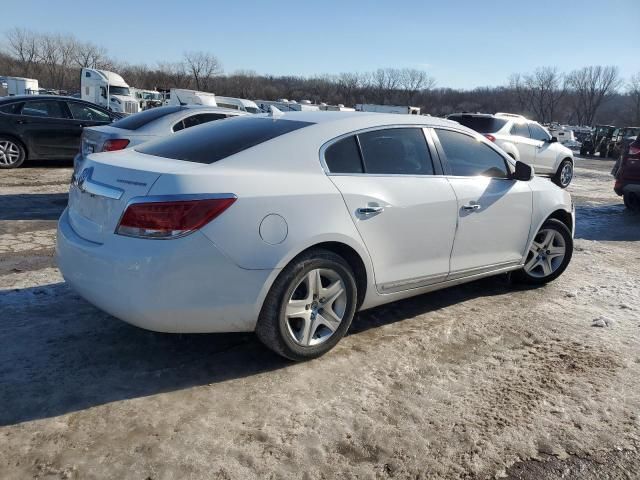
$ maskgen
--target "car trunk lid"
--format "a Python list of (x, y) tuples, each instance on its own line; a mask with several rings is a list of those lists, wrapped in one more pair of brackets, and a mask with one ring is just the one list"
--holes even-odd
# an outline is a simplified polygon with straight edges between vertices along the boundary
[(134, 197), (145, 196), (159, 177), (164, 174), (189, 169), (199, 168), (203, 166), (145, 155), (132, 150), (124, 150), (119, 152), (91, 155), (86, 160), (81, 170), (75, 173), (69, 193), (69, 217), (72, 228), (80, 236), (89, 241), (102, 244), (113, 234), (128, 202)]

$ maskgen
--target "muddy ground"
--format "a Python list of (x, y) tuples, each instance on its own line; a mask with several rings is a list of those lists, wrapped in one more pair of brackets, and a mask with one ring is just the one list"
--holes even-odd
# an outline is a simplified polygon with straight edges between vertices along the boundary
[[(629, 214), (612, 190), (609, 161), (577, 159), (576, 177), (570, 189), (577, 204), (576, 250), (570, 267), (556, 282), (539, 289), (514, 288), (503, 275), (360, 313), (347, 337), (328, 356), (303, 364), (292, 364), (272, 355), (250, 334), (204, 335), (166, 335), (139, 330), (102, 313), (79, 298), (64, 284), (53, 259), (56, 220), (64, 207), (71, 169), (68, 164), (37, 164), (0, 174), (0, 479), (48, 478), (187, 479), (486, 478), (538, 479), (542, 478), (619, 479), (640, 478), (640, 217)], [(594, 327), (592, 322), (603, 317), (608, 327)]]

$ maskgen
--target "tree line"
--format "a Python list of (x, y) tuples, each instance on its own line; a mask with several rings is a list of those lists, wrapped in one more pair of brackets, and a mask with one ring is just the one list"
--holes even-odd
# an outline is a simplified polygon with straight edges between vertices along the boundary
[(181, 60), (173, 62), (159, 62), (154, 66), (124, 63), (111, 58), (105, 48), (67, 34), (34, 32), (19, 27), (6, 32), (0, 56), (0, 75), (36, 78), (42, 87), (76, 93), (80, 87), (80, 70), (85, 67), (116, 71), (133, 87), (148, 89), (184, 88), (207, 91), (226, 96), (254, 99), (273, 100), (283, 98), (352, 106), (358, 103), (369, 103), (418, 106), (426, 113), (439, 116), (462, 111), (494, 112), (499, 111), (519, 113), (544, 123), (557, 122), (584, 125), (607, 123), (618, 125), (640, 125), (640, 72), (625, 81), (616, 66), (588, 66), (569, 72), (562, 72), (556, 67), (544, 66), (525, 73), (515, 73), (501, 86), (481, 87), (469, 90), (438, 87), (435, 79), (425, 71), (413, 68), (380, 68), (372, 72), (349, 72), (308, 77), (261, 75), (250, 69), (224, 74), (221, 62), (212, 53), (201, 51), (186, 51)]

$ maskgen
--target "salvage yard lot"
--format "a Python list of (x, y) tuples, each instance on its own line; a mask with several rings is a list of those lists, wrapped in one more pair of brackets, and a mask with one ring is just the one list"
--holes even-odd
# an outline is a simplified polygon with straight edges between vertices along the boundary
[[(71, 169), (68, 165), (38, 164), (0, 174), (0, 479), (45, 478), (309, 478), (490, 478), (503, 473), (514, 478), (558, 478), (569, 471), (570, 478), (637, 478), (640, 455), (640, 217), (628, 213), (612, 190), (611, 161), (577, 158), (575, 180), (569, 189), (577, 206), (576, 249), (570, 268), (555, 282), (538, 289), (514, 289), (503, 275), (362, 312), (354, 321), (350, 333), (328, 356), (303, 364), (290, 364), (266, 350), (251, 334), (167, 335), (139, 330), (102, 313), (78, 297), (64, 283), (53, 260), (56, 222), (65, 205)], [(606, 327), (591, 326), (597, 320)]]

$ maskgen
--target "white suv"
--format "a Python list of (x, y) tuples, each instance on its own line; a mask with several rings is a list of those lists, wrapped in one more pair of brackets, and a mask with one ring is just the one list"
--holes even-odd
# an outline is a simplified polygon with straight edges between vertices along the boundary
[(555, 184), (565, 189), (570, 183), (573, 177), (573, 152), (559, 143), (556, 137), (552, 137), (541, 125), (522, 116), (508, 113), (485, 114), (475, 113), (455, 113), (447, 117), (484, 135), (499, 146), (509, 155), (513, 158), (534, 167), (536, 173), (550, 175)]

